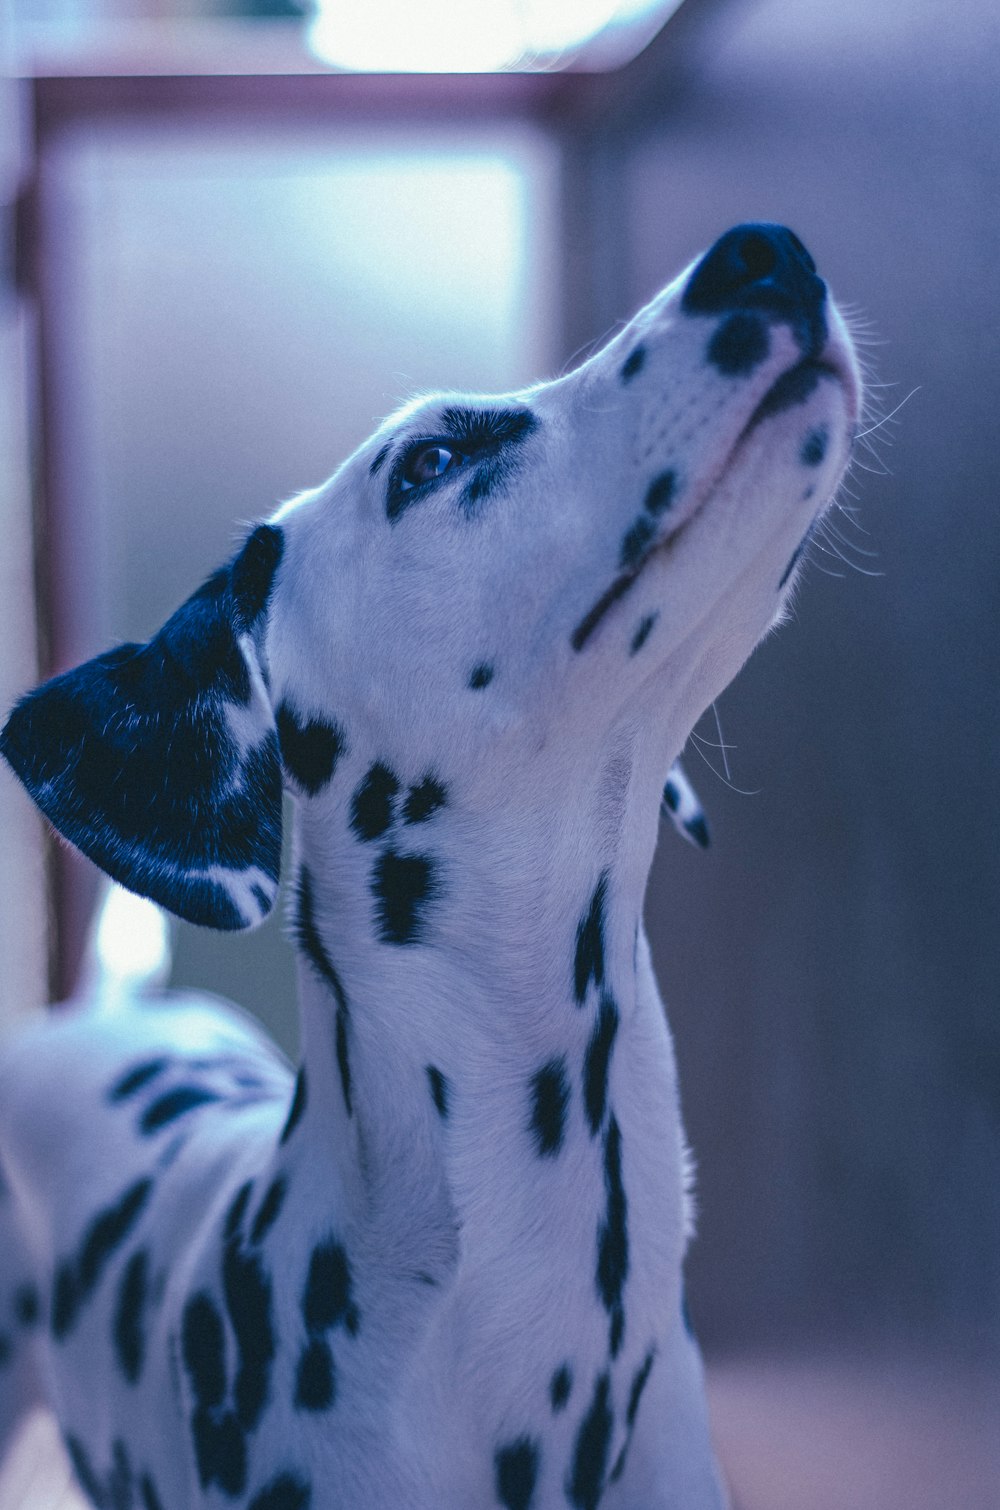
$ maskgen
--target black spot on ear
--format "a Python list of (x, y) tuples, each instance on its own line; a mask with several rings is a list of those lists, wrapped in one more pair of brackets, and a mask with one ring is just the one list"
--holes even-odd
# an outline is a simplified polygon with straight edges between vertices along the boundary
[(171, 1062), (167, 1057), (159, 1057), (154, 1059), (141, 1062), (128, 1071), (115, 1082), (108, 1092), (108, 1102), (115, 1103), (127, 1100), (166, 1070)]
[(145, 1136), (153, 1135), (182, 1116), (202, 1106), (220, 1101), (220, 1094), (202, 1086), (194, 1085), (181, 1085), (170, 1090), (158, 1098), (147, 1107), (139, 1121), (139, 1130)]
[(404, 823), (413, 824), (425, 821), (447, 803), (447, 791), (443, 784), (429, 774), (420, 784), (410, 787), (403, 809)]
[(598, 1132), (604, 1117), (607, 1095), (608, 1077), (611, 1054), (618, 1026), (619, 1016), (615, 1002), (608, 994), (602, 994), (597, 1020), (586, 1051), (584, 1066), (584, 1095), (585, 1107), (592, 1136)]
[(427, 1065), (426, 1071), (434, 1104), (442, 1120), (447, 1120), (449, 1113), (449, 1097), (450, 1087), (447, 1079), (439, 1069), (432, 1065)]
[(625, 570), (637, 565), (655, 535), (655, 525), (651, 519), (644, 515), (639, 516), (623, 537), (620, 553), (620, 566)]
[(300, 1357), (296, 1374), (296, 1388), (294, 1402), (297, 1408), (310, 1411), (323, 1411), (332, 1407), (335, 1402), (336, 1383), (333, 1355), (328, 1343), (320, 1337), (315, 1337), (308, 1342)]
[(131, 1185), (115, 1204), (98, 1213), (87, 1228), (76, 1256), (57, 1266), (53, 1296), (52, 1331), (57, 1340), (63, 1340), (75, 1324), (81, 1308), (96, 1287), (108, 1263), (130, 1234), (148, 1199), (152, 1186), (151, 1179), (144, 1178)]
[(569, 1095), (565, 1059), (556, 1057), (545, 1065), (532, 1077), (530, 1084), (530, 1099), (531, 1107), (530, 1128), (535, 1140), (537, 1151), (541, 1156), (554, 1156), (562, 1146)]
[(607, 891), (608, 875), (605, 871), (600, 876), (588, 910), (577, 927), (574, 967), (574, 994), (578, 1005), (584, 1003), (588, 986), (591, 980), (599, 987), (604, 983), (604, 911)]
[(647, 354), (645, 346), (641, 343), (633, 349), (625, 360), (620, 370), (620, 380), (627, 385), (643, 368)]
[(308, 1096), (305, 1066), (301, 1065), (296, 1076), (294, 1092), (288, 1115), (279, 1140), (280, 1144), (284, 1144), (288, 1140), (298, 1124), (306, 1108)]
[(289, 1473), (282, 1473), (266, 1485), (251, 1501), (248, 1510), (308, 1510), (311, 1498), (311, 1488), (308, 1483)]
[(609, 1477), (609, 1482), (614, 1483), (621, 1477), (625, 1464), (634, 1429), (639, 1407), (655, 1358), (655, 1349), (650, 1349), (640, 1367), (633, 1378), (630, 1390), (626, 1414), (626, 1423), (627, 1429), (626, 1438)]
[(497, 1497), (504, 1510), (530, 1510), (537, 1478), (539, 1462), (539, 1445), (527, 1436), (498, 1449), (495, 1455), (495, 1481)]
[(479, 663), (472, 670), (469, 677), (468, 685), (470, 689), (477, 690), (484, 688), (492, 681), (494, 674), (494, 667), (488, 663)]
[(226, 1392), (225, 1335), (221, 1315), (213, 1299), (205, 1292), (199, 1292), (187, 1301), (183, 1313), (181, 1331), (181, 1344), (182, 1356), (196, 1404), (204, 1410), (216, 1409), (222, 1405)]
[(143, 1510), (164, 1510), (163, 1503), (156, 1488), (155, 1483), (150, 1474), (144, 1472), (139, 1479), (139, 1489)]
[(749, 374), (767, 357), (770, 349), (769, 329), (765, 320), (755, 313), (737, 312), (725, 319), (712, 336), (707, 349), (707, 359), (722, 374), (728, 376), (741, 376)]
[(223, 1236), (227, 1240), (238, 1234), (241, 1229), (243, 1221), (252, 1192), (253, 1186), (252, 1181), (247, 1181), (238, 1190), (231, 1204), (224, 1221)]
[(369, 471), (371, 476), (377, 476), (383, 466), (389, 455), (391, 450), (391, 444), (386, 444), (377, 452), (370, 466)]
[(344, 735), (337, 725), (318, 718), (302, 720), (287, 700), (280, 704), (276, 716), (279, 745), (285, 770), (288, 774), (307, 795), (315, 795), (332, 779), (338, 759), (346, 747)]
[(655, 517), (659, 517), (671, 507), (676, 493), (677, 478), (674, 470), (670, 469), (661, 473), (653, 479), (647, 490), (644, 504), (646, 511)]
[(554, 1373), (550, 1382), (549, 1394), (553, 1412), (558, 1413), (564, 1409), (570, 1397), (573, 1382), (571, 1370), (567, 1364), (563, 1364)]
[(399, 790), (399, 781), (393, 772), (382, 763), (374, 763), (352, 797), (352, 809), (351, 826), (358, 837), (365, 841), (370, 841), (383, 835), (393, 823), (394, 803)]
[(19, 1286), (15, 1292), (13, 1299), (13, 1311), (15, 1320), (20, 1327), (27, 1328), (35, 1327), (40, 1318), (41, 1306), (39, 1292), (33, 1283), (26, 1283)]
[(341, 1244), (332, 1239), (316, 1246), (311, 1254), (306, 1283), (302, 1298), (302, 1316), (309, 1333), (320, 1333), (341, 1325), (351, 1336), (356, 1335), (359, 1325), (358, 1311), (352, 1297), (351, 1273), (346, 1253)]
[(283, 553), (284, 538), (281, 530), (275, 526), (261, 525), (251, 533), (232, 566), (232, 589), (241, 629), (250, 629), (266, 609), (273, 586), (274, 578)]
[(606, 1200), (606, 1212), (598, 1232), (597, 1288), (601, 1299), (609, 1315), (612, 1358), (618, 1355), (624, 1335), (623, 1292), (629, 1269), (629, 1247), (627, 1225), (627, 1203), (622, 1176), (621, 1157), (621, 1137), (616, 1118), (612, 1114), (604, 1138), (604, 1169)]
[(383, 942), (400, 945), (409, 945), (421, 941), (424, 929), (424, 912), (427, 904), (434, 899), (438, 891), (435, 861), (428, 856), (412, 854), (402, 854), (389, 848), (379, 858), (374, 869), (371, 887), (376, 901), (379, 936)]
[(126, 1380), (131, 1384), (137, 1383), (141, 1375), (145, 1354), (145, 1312), (148, 1296), (148, 1255), (141, 1249), (131, 1257), (121, 1276), (113, 1324), (113, 1338), (119, 1363)]
[(613, 1427), (613, 1418), (610, 1406), (610, 1382), (608, 1373), (598, 1376), (592, 1401), (578, 1431), (569, 1477), (565, 1486), (567, 1497), (576, 1510), (596, 1510), (604, 1491), (608, 1457)]
[(826, 427), (819, 427), (808, 434), (803, 443), (800, 452), (800, 460), (803, 465), (813, 468), (820, 465), (824, 459), (827, 452), (829, 437)]
[(284, 1177), (279, 1175), (271, 1183), (258, 1209), (251, 1229), (250, 1240), (253, 1245), (259, 1245), (279, 1217), (287, 1192), (287, 1183)]
[(658, 619), (659, 613), (655, 612), (646, 616), (641, 620), (634, 633), (630, 646), (630, 655), (635, 656), (643, 647)]

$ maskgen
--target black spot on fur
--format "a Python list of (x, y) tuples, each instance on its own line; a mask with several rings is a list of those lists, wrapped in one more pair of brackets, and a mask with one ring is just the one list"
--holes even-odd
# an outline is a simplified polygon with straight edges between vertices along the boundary
[(528, 1437), (524, 1437), (497, 1450), (495, 1457), (495, 1481), (497, 1497), (504, 1510), (530, 1510), (537, 1478), (539, 1462), (539, 1448), (537, 1443)]
[(644, 505), (648, 513), (657, 518), (672, 506), (676, 491), (677, 479), (675, 470), (669, 469), (655, 477), (648, 487)]
[(131, 1185), (115, 1204), (98, 1213), (87, 1228), (76, 1256), (57, 1266), (53, 1296), (52, 1331), (57, 1340), (63, 1340), (75, 1324), (82, 1306), (90, 1296), (98, 1283), (106, 1266), (129, 1235), (144, 1208), (153, 1184), (147, 1177)]
[(573, 1382), (571, 1370), (567, 1364), (563, 1364), (554, 1373), (550, 1382), (549, 1393), (553, 1412), (558, 1413), (564, 1409), (570, 1397)]
[(123, 1101), (129, 1098), (166, 1070), (171, 1061), (164, 1056), (140, 1063), (124, 1074), (111, 1088), (108, 1093), (108, 1101), (114, 1103)]
[(576, 1510), (596, 1510), (604, 1491), (608, 1457), (613, 1427), (613, 1418), (610, 1405), (610, 1382), (608, 1374), (604, 1373), (597, 1378), (593, 1399), (578, 1431), (569, 1477), (565, 1486), (567, 1497)]
[(335, 1023), (335, 1050), (347, 1115), (352, 1115), (352, 1085), (348, 1046), (349, 1008), (346, 994), (338, 973), (324, 945), (315, 921), (311, 872), (302, 864), (299, 873), (296, 906), (293, 921), (293, 928), (296, 939), (319, 978), (329, 987), (337, 1003)]
[(350, 1067), (348, 1043), (347, 1012), (345, 1006), (338, 1005), (335, 1021), (335, 1050), (346, 1112), (349, 1117), (353, 1115), (352, 1096), (352, 1080)]
[(308, 1096), (305, 1066), (301, 1065), (296, 1076), (294, 1092), (287, 1118), (278, 1142), (284, 1144), (288, 1140), (298, 1124), (306, 1108)]
[(202, 1488), (207, 1490), (214, 1482), (230, 1497), (235, 1498), (243, 1493), (246, 1487), (247, 1467), (246, 1438), (236, 1417), (231, 1411), (219, 1416), (197, 1407), (192, 1413), (191, 1427), (197, 1467)]
[(403, 809), (404, 822), (411, 824), (419, 823), (427, 820), (447, 802), (447, 791), (443, 784), (429, 774), (417, 785), (410, 787)]
[(329, 1240), (314, 1247), (310, 1260), (306, 1283), (302, 1299), (302, 1314), (307, 1330), (312, 1333), (322, 1333), (340, 1324), (353, 1336), (357, 1333), (359, 1322), (358, 1313), (352, 1297), (352, 1283), (349, 1263), (344, 1248), (334, 1240)]
[(439, 1069), (432, 1065), (427, 1065), (426, 1071), (434, 1104), (442, 1120), (447, 1120), (449, 1113), (449, 1097), (450, 1087), (447, 1079)]
[(370, 465), (369, 471), (371, 476), (376, 476), (381, 469), (389, 455), (391, 450), (391, 444), (386, 444), (379, 449)]
[(607, 871), (600, 876), (588, 910), (577, 927), (574, 967), (574, 994), (578, 1005), (584, 1003), (588, 986), (592, 979), (598, 988), (604, 983), (604, 913), (608, 880)]
[(345, 748), (345, 741), (342, 731), (337, 725), (318, 718), (311, 718), (304, 721), (287, 701), (283, 701), (277, 710), (276, 721), (280, 749), (285, 770), (306, 794), (312, 796), (319, 792), (332, 778), (338, 760)]
[(30, 1328), (36, 1325), (40, 1318), (41, 1304), (38, 1290), (34, 1284), (26, 1283), (19, 1286), (15, 1292), (12, 1305), (13, 1312), (16, 1323), (23, 1328)]
[(148, 1254), (141, 1249), (131, 1257), (122, 1274), (119, 1286), (113, 1325), (113, 1338), (119, 1363), (126, 1380), (131, 1384), (137, 1383), (141, 1375), (145, 1353), (145, 1311), (148, 1299)]
[(655, 1360), (655, 1349), (650, 1349), (640, 1367), (633, 1378), (630, 1390), (626, 1413), (627, 1435), (609, 1477), (609, 1482), (617, 1482), (623, 1472), (642, 1396)]
[(607, 1211), (598, 1231), (597, 1289), (610, 1318), (612, 1357), (617, 1356), (624, 1336), (623, 1292), (629, 1269), (629, 1249), (627, 1225), (627, 1203), (621, 1169), (621, 1137), (616, 1118), (612, 1115), (604, 1138), (604, 1169)]
[(804, 466), (815, 467), (821, 464), (825, 457), (829, 440), (829, 436), (826, 427), (820, 427), (810, 432), (803, 442), (800, 452), (800, 460)]
[(289, 1473), (282, 1473), (267, 1484), (251, 1501), (248, 1510), (308, 1510), (311, 1498), (311, 1488), (305, 1481)]
[(630, 655), (634, 656), (641, 650), (655, 625), (659, 616), (657, 612), (644, 616), (634, 632), (630, 647)]
[(579, 653), (607, 613), (632, 587), (640, 575), (634, 567), (620, 573), (574, 628), (570, 641), (572, 649)]
[(619, 1016), (615, 1002), (608, 994), (602, 994), (597, 1020), (586, 1051), (584, 1066), (584, 1102), (591, 1134), (596, 1135), (603, 1121), (607, 1096), (608, 1077), (611, 1054), (618, 1026)]
[(815, 390), (821, 377), (829, 371), (820, 363), (808, 361), (801, 363), (782, 376), (775, 384), (759, 405), (751, 421), (752, 425), (763, 419), (782, 413), (805, 402)]
[(531, 1116), (530, 1128), (535, 1139), (537, 1151), (541, 1156), (553, 1156), (558, 1153), (563, 1141), (566, 1114), (570, 1095), (564, 1058), (556, 1058), (544, 1065), (532, 1078), (530, 1085)]
[(234, 1388), (234, 1397), (237, 1420), (244, 1430), (252, 1430), (257, 1424), (268, 1398), (271, 1368), (276, 1350), (271, 1311), (271, 1284), (259, 1256), (242, 1250), (238, 1237), (233, 1237), (227, 1243), (223, 1254), (222, 1275), (224, 1296), (239, 1355)]
[(250, 1240), (253, 1245), (260, 1244), (279, 1216), (287, 1191), (287, 1183), (284, 1177), (279, 1175), (271, 1183), (258, 1209), (251, 1229)]
[(63, 1437), (79, 1486), (90, 1500), (97, 1510), (107, 1510), (108, 1504), (104, 1484), (95, 1471), (83, 1443), (74, 1435), (68, 1432)]
[(478, 663), (472, 670), (469, 677), (468, 685), (470, 689), (477, 690), (485, 688), (492, 681), (494, 674), (494, 667), (488, 663)]
[(633, 349), (625, 360), (620, 370), (620, 378), (623, 383), (627, 384), (643, 369), (647, 353), (644, 345), (640, 343)]
[(225, 1334), (221, 1315), (213, 1299), (205, 1292), (199, 1292), (187, 1301), (182, 1317), (181, 1338), (182, 1356), (197, 1406), (206, 1411), (222, 1406), (226, 1393)]
[(767, 357), (770, 347), (769, 329), (765, 320), (756, 313), (737, 312), (725, 319), (711, 338), (707, 350), (708, 361), (722, 374), (728, 376), (742, 376), (750, 373)]
[(139, 1481), (139, 1489), (143, 1510), (164, 1510), (164, 1506), (151, 1475), (143, 1472)]
[(238, 1190), (231, 1204), (224, 1221), (223, 1234), (227, 1241), (240, 1231), (253, 1189), (253, 1181), (247, 1181)]
[(199, 1085), (182, 1085), (173, 1088), (159, 1097), (148, 1106), (139, 1121), (139, 1130), (145, 1136), (153, 1135), (179, 1118), (202, 1106), (220, 1101), (222, 1097), (219, 1093)]
[(638, 517), (623, 537), (620, 553), (620, 565), (624, 570), (636, 567), (656, 533), (655, 523), (648, 517), (643, 515)]
[(295, 1404), (297, 1408), (310, 1411), (322, 1411), (331, 1408), (335, 1401), (335, 1376), (333, 1355), (328, 1343), (320, 1337), (313, 1337), (300, 1356), (296, 1376)]
[(394, 803), (399, 791), (399, 780), (385, 764), (375, 763), (370, 768), (365, 777), (353, 795), (351, 825), (355, 833), (364, 841), (370, 841), (383, 835), (393, 823)]
[(379, 935), (383, 942), (401, 945), (407, 945), (419, 942), (424, 932), (424, 912), (426, 905), (437, 894), (436, 866), (434, 860), (425, 855), (403, 854), (389, 848), (378, 859), (373, 873), (372, 891), (376, 901)]

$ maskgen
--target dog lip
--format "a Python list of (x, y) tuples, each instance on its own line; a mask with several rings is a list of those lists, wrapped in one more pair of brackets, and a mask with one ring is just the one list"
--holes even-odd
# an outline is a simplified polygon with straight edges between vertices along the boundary
[[(851, 395), (854, 386), (847, 363), (839, 360), (840, 354), (831, 343), (820, 356), (807, 356), (785, 369), (760, 399), (720, 466), (702, 487), (690, 512), (680, 524), (653, 540), (635, 564), (615, 578), (577, 624), (571, 635), (571, 648), (578, 653), (591, 637), (607, 613), (631, 588), (653, 556), (673, 543), (697, 514), (728, 470), (743, 443), (765, 419), (803, 401), (818, 381), (831, 376)], [(782, 392), (793, 391), (795, 383), (811, 383), (808, 392), (784, 402), (777, 401)]]

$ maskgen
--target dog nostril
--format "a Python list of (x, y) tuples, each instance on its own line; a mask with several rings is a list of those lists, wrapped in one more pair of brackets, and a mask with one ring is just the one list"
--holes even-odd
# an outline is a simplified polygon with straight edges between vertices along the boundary
[(778, 259), (774, 246), (760, 233), (753, 231), (747, 233), (742, 242), (734, 246), (734, 287), (757, 282), (771, 275), (775, 270)]

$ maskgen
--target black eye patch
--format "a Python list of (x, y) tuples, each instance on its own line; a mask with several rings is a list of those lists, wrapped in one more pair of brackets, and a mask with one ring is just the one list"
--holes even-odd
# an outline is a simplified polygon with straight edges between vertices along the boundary
[(529, 409), (477, 409), (453, 407), (442, 412), (440, 434), (419, 436), (400, 452), (389, 469), (386, 499), (386, 515), (393, 523), (405, 510), (460, 471), (470, 474), (460, 500), (467, 514), (506, 481), (513, 471), (513, 451), (537, 428), (538, 420)]

